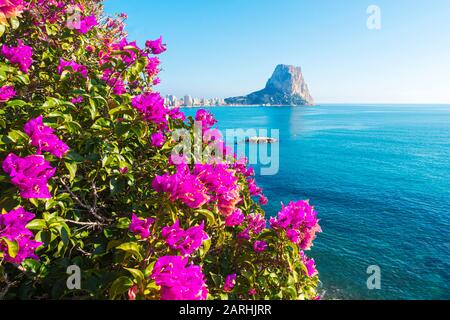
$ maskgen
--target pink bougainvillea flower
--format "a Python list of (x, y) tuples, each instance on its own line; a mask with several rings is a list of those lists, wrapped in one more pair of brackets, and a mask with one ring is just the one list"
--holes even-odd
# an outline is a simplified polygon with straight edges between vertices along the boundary
[(157, 78), (153, 79), (152, 83), (155, 87), (156, 86), (161, 83), (161, 82), (160, 78), (156, 77)]
[(301, 251), (300, 254), (302, 261), (307, 270), (307, 274), (309, 278), (316, 276), (318, 273), (318, 271), (317, 271), (314, 259), (310, 259), (305, 255), (303, 251)]
[(4, 160), (2, 164), (3, 170), (10, 175), (12, 179), (11, 182), (19, 188), (21, 197), (30, 199), (32, 198), (47, 199), (52, 198), (48, 188), (48, 181), (54, 174), (56, 170), (50, 166), (49, 162), (45, 160), (43, 156), (39, 156), (35, 155), (24, 158), (20, 158), (14, 154), (9, 154)]
[(135, 41), (131, 42), (129, 42), (125, 37), (118, 42), (111, 45), (111, 51), (121, 52), (125, 52), (119, 55), (118, 55), (124, 64), (129, 65), (130, 65), (135, 62), (142, 53), (142, 50), (140, 49)]
[(238, 209), (230, 215), (226, 217), (225, 224), (228, 227), (232, 227), (241, 225), (245, 219), (245, 216), (240, 209)]
[(96, 19), (95, 15), (91, 15), (89, 16), (88, 16), (81, 18), (78, 28), (74, 28), (78, 31), (83, 34), (85, 34), (91, 30), (92, 30), (92, 28), (98, 25), (97, 19)]
[(158, 147), (159, 148), (163, 146), (166, 140), (166, 139), (163, 133), (161, 132), (156, 132), (151, 135), (151, 142), (152, 146)]
[(189, 207), (195, 209), (199, 208), (210, 201), (210, 197), (207, 193), (207, 189), (197, 176), (191, 174), (187, 165), (183, 163), (177, 167), (177, 172), (173, 175), (166, 174), (162, 176), (156, 176), (152, 184), (154, 189), (158, 192), (163, 192), (168, 194), (171, 201), (176, 201), (178, 200), (185, 204)]
[(257, 294), (257, 290), (255, 288), (251, 288), (250, 290), (249, 288), (248, 294), (252, 296), (255, 296)]
[(200, 266), (191, 265), (187, 266), (189, 259), (178, 256), (163, 256), (157, 260), (152, 272), (151, 278), (154, 279), (156, 284), (161, 287), (160, 292), (160, 296), (161, 300), (206, 300), (208, 296), (208, 291), (205, 277)]
[(250, 230), (251, 229), (247, 228), (242, 231), (242, 232), (238, 234), (238, 238), (241, 239), (249, 240), (250, 238)]
[(203, 132), (207, 131), (208, 130), (217, 123), (217, 121), (210, 112), (203, 109), (199, 109), (196, 114), (195, 119), (198, 123), (199, 122), (202, 128)]
[(316, 234), (322, 231), (319, 225), (319, 221), (316, 216), (317, 214), (313, 207), (309, 203), (308, 201), (299, 201), (297, 202), (292, 202), (287, 206), (283, 205), (282, 209), (278, 214), (278, 216), (270, 219), (270, 224), (273, 229), (278, 230), (284, 230), (289, 240), (294, 243), (298, 244), (302, 250), (308, 250), (312, 247), (313, 241), (316, 237)]
[(131, 287), (128, 292), (128, 299), (131, 301), (135, 301), (137, 297), (138, 288), (137, 285), (135, 285)]
[(180, 108), (173, 108), (175, 109), (171, 109), (168, 113), (169, 118), (170, 118), (174, 120), (180, 120), (184, 121), (186, 119), (186, 115), (181, 111), (180, 112)]
[(192, 227), (186, 230), (181, 229), (179, 220), (177, 220), (174, 225), (165, 227), (162, 230), (161, 235), (165, 240), (169, 247), (180, 252), (183, 256), (190, 255), (196, 251), (200, 248), (204, 240), (210, 239), (204, 229), (204, 223), (198, 226)]
[[(0, 252), (4, 254), (4, 259), (8, 262), (20, 264), (25, 260), (30, 258), (36, 260), (40, 259), (35, 254), (35, 250), (42, 245), (42, 243), (35, 241), (33, 233), (28, 229), (26, 227), (28, 223), (34, 219), (35, 215), (26, 211), (21, 206), (17, 209), (4, 214), (0, 214)], [(13, 257), (9, 255), (8, 246), (5, 241), (1, 240), (3, 238), (17, 242), (18, 246), (18, 253)]]
[(13, 86), (3, 86), (1, 87), (0, 88), (0, 102), (6, 102), (10, 100), (12, 98), (16, 96), (16, 93)]
[(129, 168), (127, 167), (121, 167), (123, 168), (119, 168), (119, 170), (120, 174), (124, 175), (128, 173), (129, 172)]
[(14, 65), (18, 66), (22, 72), (27, 73), (33, 62), (32, 58), (33, 52), (32, 48), (28, 46), (23, 44), (23, 43), (19, 38), (17, 47), (10, 47), (2, 44), (1, 50), (1, 54)]
[(157, 75), (158, 74), (160, 70), (159, 71), (160, 60), (157, 58), (159, 57), (150, 57), (149, 59), (148, 57), (148, 62), (146, 67), (146, 71), (149, 77), (153, 77)]
[(237, 177), (234, 170), (229, 168), (226, 164), (196, 164), (193, 172), (206, 187), (209, 195), (212, 201), (216, 201), (220, 212), (225, 216), (232, 214), (236, 209), (236, 205), (241, 201), (240, 190)]
[(263, 191), (262, 190), (262, 189), (257, 186), (256, 181), (255, 179), (249, 179), (247, 180), (248, 184), (249, 191), (252, 196), (261, 196)]
[(261, 195), (259, 199), (260, 204), (263, 205), (267, 205), (268, 203), (268, 198), (263, 195)]
[(20, 15), (23, 12), (24, 8), (24, 1), (22, 0), (0, 0), (0, 25), (8, 25), (8, 19), (13, 18)]
[(255, 241), (254, 246), (254, 251), (258, 253), (262, 253), (262, 252), (266, 251), (266, 250), (268, 246), (266, 242), (264, 241)]
[(31, 144), (37, 148), (37, 153), (39, 154), (42, 152), (48, 152), (60, 159), (70, 150), (68, 146), (55, 135), (52, 128), (48, 127), (43, 124), (43, 117), (39, 116), (38, 118), (33, 119), (26, 123), (24, 127), (24, 131), (31, 139)]
[(125, 84), (122, 79), (118, 78), (113, 78), (110, 83), (111, 88), (112, 87), (114, 95), (122, 95), (126, 93), (127, 91), (125, 85)]
[(289, 229), (286, 231), (286, 235), (289, 240), (293, 243), (298, 243), (301, 241), (301, 237), (302, 235), (300, 231), (296, 229)]
[(235, 274), (231, 274), (226, 277), (224, 285), (224, 291), (227, 292), (231, 292), (234, 288), (236, 283), (237, 275)]
[(132, 99), (132, 106), (142, 114), (145, 120), (158, 124), (165, 125), (167, 122), (167, 115), (168, 111), (164, 104), (164, 100), (159, 93), (153, 92), (149, 92), (137, 96)]
[(83, 102), (84, 100), (85, 99), (81, 96), (73, 98), (72, 98), (71, 102), (74, 104), (79, 104)]
[(54, 133), (53, 129), (43, 124), (43, 115), (28, 121), (24, 126), (24, 132), (30, 137), (36, 134), (39, 135), (49, 135)]
[(249, 229), (255, 234), (257, 235), (261, 233), (266, 227), (267, 222), (266, 221), (264, 217), (260, 214), (251, 214), (247, 216), (246, 221), (247, 219)]
[(162, 37), (159, 38), (155, 40), (150, 40), (146, 41), (146, 47), (150, 49), (153, 54), (158, 55), (166, 51), (167, 50), (166, 45), (165, 46), (162, 42)]
[(58, 74), (62, 74), (64, 70), (68, 70), (77, 73), (79, 73), (82, 77), (87, 78), (88, 74), (88, 70), (87, 67), (79, 64), (74, 61), (65, 61), (64, 59), (60, 59), (60, 62), (58, 68)]
[(151, 225), (156, 221), (152, 218), (142, 219), (133, 213), (131, 223), (129, 227), (129, 230), (139, 236), (143, 239), (149, 238), (150, 234), (150, 229)]

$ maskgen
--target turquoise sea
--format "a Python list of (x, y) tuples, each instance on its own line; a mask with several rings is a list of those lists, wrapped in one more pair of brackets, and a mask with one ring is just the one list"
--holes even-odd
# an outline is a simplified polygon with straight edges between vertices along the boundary
[[(277, 214), (281, 202), (287, 203), (291, 200), (308, 199), (316, 206), (323, 230), (315, 242), (315, 247), (309, 255), (315, 258), (320, 274), (324, 298), (331, 299), (450, 299), (450, 106), (438, 105), (321, 105), (313, 107), (217, 107), (210, 109), (219, 121), (219, 129), (236, 128), (271, 128), (280, 130), (280, 169), (278, 175), (257, 177), (270, 201), (266, 209), (268, 216)], [(371, 265), (378, 265), (381, 269), (381, 290), (368, 290), (366, 283), (368, 277), (367, 268)], [(194, 114), (196, 109), (187, 109), (186, 114)]]

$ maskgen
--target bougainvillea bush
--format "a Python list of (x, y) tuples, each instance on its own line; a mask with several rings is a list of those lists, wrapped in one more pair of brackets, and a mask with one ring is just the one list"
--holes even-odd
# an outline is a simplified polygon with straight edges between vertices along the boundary
[[(159, 299), (182, 300), (218, 299), (316, 299), (318, 279), (314, 261), (306, 256), (320, 227), (313, 207), (305, 200), (283, 205), (277, 216), (267, 220), (261, 206), (268, 202), (254, 180), (254, 171), (247, 166), (245, 159), (237, 159), (220, 139), (206, 139), (201, 145), (206, 148), (212, 143), (225, 153), (225, 157), (214, 156), (204, 160), (188, 161), (189, 155), (173, 156), (176, 143), (172, 133), (181, 129), (189, 137), (194, 136), (194, 124), (199, 123), (206, 138), (217, 122), (208, 111), (199, 110), (194, 118), (188, 118), (178, 109), (169, 110), (155, 87), (159, 82), (159, 56), (167, 49), (161, 38), (147, 41), (142, 48), (128, 39), (124, 29), (125, 13), (110, 18), (103, 14), (101, 1), (89, 0), (58, 1), (54, 0), (0, 0), (0, 299)], [(73, 265), (81, 272), (81, 287), (67, 286)]]

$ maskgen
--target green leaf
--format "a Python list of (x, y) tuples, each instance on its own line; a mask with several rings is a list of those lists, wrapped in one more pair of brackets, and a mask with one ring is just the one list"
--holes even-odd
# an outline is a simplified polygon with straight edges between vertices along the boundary
[(65, 165), (69, 172), (70, 176), (70, 181), (72, 182), (76, 176), (77, 170), (77, 165), (78, 164), (74, 163), (65, 162)]
[(89, 105), (88, 109), (89, 109), (91, 115), (91, 119), (94, 120), (96, 119), (98, 115), (97, 108), (95, 101), (91, 98), (89, 100)]
[(30, 84), (30, 80), (28, 76), (29, 75), (24, 74), (20, 74), (15, 76), (16, 79), (19, 80), (20, 83), (24, 85), (28, 85)]
[(205, 257), (209, 250), (211, 246), (211, 240), (210, 238), (208, 239), (203, 241), (202, 247), (201, 247), (200, 251), (200, 255), (202, 258)]
[(154, 266), (156, 263), (156, 261), (154, 261), (148, 265), (144, 271), (144, 274), (145, 278), (149, 278), (151, 275), (153, 271), (154, 267)]
[(128, 271), (129, 271), (137, 282), (138, 283), (142, 283), (144, 280), (144, 275), (140, 270), (131, 268), (123, 268)]
[(16, 17), (12, 17), (11, 19), (10, 17), (10, 22), (12, 29), (17, 29), (20, 25), (19, 19)]
[(131, 254), (137, 258), (138, 260), (142, 261), (143, 259), (142, 255), (140, 251), (140, 248), (138, 244), (133, 242), (127, 242), (129, 243), (125, 243), (117, 247), (116, 249), (124, 251)]
[(129, 218), (127, 218), (121, 217), (123, 218), (119, 218), (116, 226), (119, 229), (128, 229), (131, 222)]
[(2, 240), (7, 244), (8, 248), (8, 254), (11, 258), (15, 258), (17, 255), (19, 250), (19, 246), (16, 240), (10, 240), (5, 237), (1, 237), (0, 240)]
[(205, 209), (198, 209), (200, 210), (196, 210), (195, 213), (201, 215), (205, 217), (210, 225), (215, 225), (215, 220), (213, 212), (210, 211)]
[(114, 299), (128, 291), (133, 285), (134, 283), (129, 277), (123, 276), (115, 280), (112, 285), (109, 294), (110, 299)]
[(41, 267), (41, 263), (40, 262), (33, 259), (27, 259), (23, 261), (22, 266), (23, 266), (29, 271), (34, 272), (32, 273), (36, 273), (38, 272), (40, 267)]
[(19, 141), (19, 140), (23, 140), (28, 141), (29, 139), (28, 135), (27, 135), (21, 131), (16, 130), (12, 130), (8, 133), (8, 137), (15, 143)]
[(7, 103), (7, 107), (13, 107), (18, 106), (20, 107), (28, 104), (28, 103), (22, 100), (12, 100)]
[(3, 35), (6, 30), (6, 26), (4, 25), (0, 25), (0, 37)]
[(44, 229), (48, 226), (47, 225), (45, 221), (46, 220), (40, 219), (36, 219), (27, 224), (26, 228), (30, 230), (37, 231), (39, 231)]

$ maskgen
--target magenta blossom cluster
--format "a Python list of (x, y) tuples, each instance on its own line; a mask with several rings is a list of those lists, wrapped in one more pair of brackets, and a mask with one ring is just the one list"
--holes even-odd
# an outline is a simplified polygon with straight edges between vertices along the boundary
[(300, 251), (300, 256), (305, 267), (306, 268), (308, 277), (313, 277), (318, 274), (318, 271), (317, 271), (314, 259), (310, 259), (305, 255), (303, 251)]
[(166, 51), (167, 49), (165, 44), (163, 44), (162, 39), (162, 37), (159, 38), (155, 40), (148, 40), (146, 43), (146, 47), (150, 49), (150, 50), (153, 54), (158, 55)]
[(128, 42), (126, 38), (124, 38), (118, 42), (111, 45), (111, 49), (112, 51), (116, 51), (123, 52), (120, 56), (124, 64), (129, 65), (135, 62), (139, 56), (142, 52), (135, 41), (131, 42)]
[(225, 224), (228, 227), (234, 227), (239, 226), (244, 222), (245, 218), (245, 216), (240, 209), (236, 209), (232, 214), (226, 217)]
[(195, 119), (196, 121), (201, 123), (202, 128), (203, 132), (207, 131), (217, 123), (217, 121), (214, 117), (210, 112), (203, 109), (199, 109), (196, 114)]
[(243, 175), (247, 178), (251, 177), (255, 175), (255, 173), (254, 169), (250, 166), (248, 166), (248, 159), (246, 158), (243, 158), (236, 160), (232, 167), (236, 170), (236, 172)]
[(176, 201), (178, 200), (185, 204), (189, 207), (195, 209), (199, 208), (210, 201), (210, 197), (207, 193), (206, 188), (197, 176), (190, 173), (189, 167), (185, 164), (182, 164), (177, 167), (177, 171), (175, 174), (171, 175), (167, 173), (162, 176), (156, 176), (152, 184), (153, 188), (158, 192), (168, 194), (171, 201)]
[[(35, 215), (26, 211), (21, 206), (17, 209), (4, 214), (0, 214), (0, 251), (4, 254), (5, 261), (18, 264), (21, 264), (24, 260), (29, 258), (39, 260), (38, 256), (35, 255), (35, 251), (42, 243), (35, 241), (33, 233), (28, 229), (26, 227), (29, 222), (34, 219)], [(16, 241), (18, 245), (18, 253), (13, 257), (9, 255), (8, 246), (5, 241), (1, 241), (2, 237), (11, 241)]]
[(168, 113), (169, 118), (173, 119), (174, 120), (179, 120), (184, 121), (186, 119), (186, 115), (179, 109), (181, 108), (173, 108), (175, 109), (171, 109)]
[(11, 47), (4, 45), (1, 48), (1, 54), (14, 65), (18, 66), (22, 72), (27, 73), (33, 62), (32, 58), (33, 52), (31, 47), (24, 45), (22, 41), (18, 39), (18, 43), (17, 47)]
[(49, 162), (45, 160), (43, 156), (36, 155), (28, 156), (24, 158), (20, 158), (14, 154), (9, 154), (2, 163), (3, 170), (12, 178), (11, 182), (19, 188), (21, 197), (28, 199), (36, 198), (37, 199), (47, 199), (51, 198), (48, 186), (48, 181), (55, 173), (55, 169), (51, 167)]
[(166, 140), (166, 138), (162, 132), (156, 132), (151, 135), (151, 142), (152, 146), (158, 147), (159, 148), (163, 146)]
[[(135, 41), (130, 43), (124, 36), (119, 42), (113, 43), (108, 38), (105, 42), (107, 49), (99, 51), (100, 64), (103, 65), (109, 62), (118, 62), (119, 59), (126, 67), (129, 67), (135, 63), (139, 58), (145, 58), (147, 63), (145, 69), (149, 78), (153, 78), (151, 82), (155, 85), (160, 83), (159, 78), (155, 78), (160, 71), (159, 66), (161, 61), (156, 57), (150, 57), (148, 53), (140, 49)], [(109, 68), (104, 70), (102, 80), (106, 82), (113, 90), (114, 94), (120, 95), (126, 93), (126, 81), (122, 73), (114, 71), (115, 70)], [(161, 43), (158, 47), (159, 39), (154, 42), (147, 42), (152, 44), (153, 50), (149, 48), (152, 53), (158, 52), (158, 55), (164, 51)], [(114, 28), (118, 22), (117, 20), (111, 20), (107, 24), (108, 28)], [(132, 88), (134, 84), (133, 83), (129, 83), (130, 88)]]
[(159, 69), (160, 61), (158, 57), (149, 57), (148, 60), (146, 67), (146, 71), (149, 77), (153, 77), (157, 75), (158, 74), (160, 70)]
[(152, 225), (155, 221), (155, 219), (151, 218), (142, 219), (133, 213), (132, 216), (131, 223), (129, 227), (129, 230), (143, 239), (147, 239), (150, 235), (150, 229)]
[(75, 104), (76, 105), (82, 103), (84, 101), (84, 97), (80, 96), (76, 97), (75, 97), (71, 99), (71, 103)]
[(263, 215), (254, 213), (247, 215), (246, 219), (247, 227), (237, 236), (242, 239), (250, 240), (251, 236), (255, 236), (261, 234), (262, 232), (266, 227), (267, 223)]
[(270, 224), (273, 229), (278, 230), (284, 230), (288, 238), (291, 242), (299, 245), (302, 250), (309, 250), (312, 246), (312, 242), (316, 237), (316, 233), (321, 231), (317, 217), (317, 213), (308, 201), (299, 201), (297, 202), (292, 202), (287, 206), (283, 205), (283, 207), (276, 218), (274, 217), (270, 219)]
[(37, 148), (37, 154), (41, 154), (43, 152), (48, 152), (60, 159), (69, 151), (69, 147), (54, 134), (54, 130), (52, 128), (48, 127), (43, 124), (43, 117), (39, 116), (38, 118), (33, 119), (26, 123), (24, 127), (24, 131), (31, 139), (31, 144)]
[(178, 219), (174, 224), (175, 225), (164, 227), (162, 230), (162, 236), (165, 240), (169, 247), (180, 252), (181, 255), (186, 256), (192, 254), (200, 248), (204, 240), (210, 239), (204, 229), (204, 222), (198, 226), (192, 227), (186, 230), (180, 229), (180, 223)]
[(234, 288), (236, 283), (237, 275), (235, 274), (231, 274), (227, 276), (224, 283), (224, 288), (223, 288), (225, 292), (231, 292)]
[(236, 205), (241, 201), (239, 188), (234, 170), (230, 169), (224, 164), (195, 164), (192, 174), (187, 164), (183, 163), (177, 166), (177, 172), (172, 175), (166, 173), (165, 175), (156, 177), (153, 182), (153, 187), (156, 191), (161, 192), (168, 193), (172, 201), (180, 200), (191, 208), (197, 209), (207, 203), (216, 202), (220, 212), (225, 216), (232, 214), (236, 209)]
[(168, 111), (164, 104), (164, 100), (159, 93), (153, 92), (149, 92), (137, 96), (132, 99), (132, 106), (142, 114), (145, 120), (156, 124), (164, 128), (167, 122), (167, 117)]
[(16, 96), (16, 93), (13, 86), (3, 86), (1, 87), (0, 88), (0, 102), (6, 102), (10, 100), (12, 98)]
[(259, 200), (260, 204), (265, 205), (268, 203), (268, 199), (264, 196), (263, 191), (256, 183), (256, 180), (249, 177), (247, 180), (249, 191), (251, 195), (252, 196), (259, 197)]
[(60, 62), (58, 68), (58, 74), (62, 74), (64, 70), (68, 70), (79, 74), (84, 78), (87, 78), (88, 74), (88, 70), (87, 67), (79, 64), (74, 61), (65, 61), (64, 59), (60, 59)]
[(91, 30), (92, 30), (92, 28), (98, 25), (98, 22), (95, 16), (96, 15), (88, 15), (90, 16), (82, 17), (80, 20), (78, 26), (76, 26), (75, 30), (79, 31), (80, 33), (85, 34)]
[(105, 81), (112, 90), (114, 94), (118, 95), (122, 95), (126, 93), (127, 91), (125, 83), (120, 77), (120, 73), (115, 72), (114, 73), (112, 69), (107, 69), (103, 71), (103, 73), (102, 80)]
[(153, 280), (154, 278), (156, 284), (161, 287), (160, 292), (160, 296), (161, 300), (206, 300), (208, 296), (208, 292), (205, 277), (200, 266), (191, 265), (187, 266), (189, 259), (178, 256), (163, 256), (156, 261), (151, 277)]
[(258, 253), (262, 253), (262, 252), (266, 251), (268, 246), (266, 241), (255, 241), (254, 246), (254, 251)]
[(240, 190), (236, 173), (233, 169), (228, 168), (228, 165), (224, 164), (196, 164), (194, 168), (193, 172), (206, 187), (211, 201), (216, 201), (220, 212), (225, 216), (232, 214), (236, 209), (236, 205), (241, 201)]

